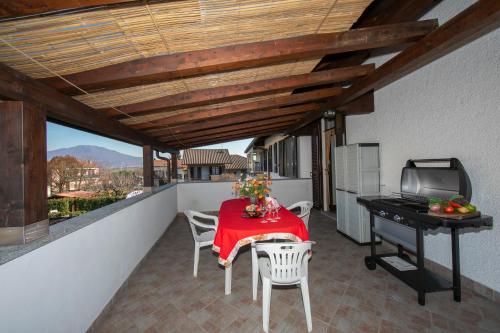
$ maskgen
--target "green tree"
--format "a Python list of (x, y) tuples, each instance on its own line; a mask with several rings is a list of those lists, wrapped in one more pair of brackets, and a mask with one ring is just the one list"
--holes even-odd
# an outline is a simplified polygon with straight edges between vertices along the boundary
[(82, 164), (79, 160), (72, 156), (67, 155), (65, 156), (57, 156), (51, 159), (48, 163), (48, 181), (51, 187), (51, 191), (55, 193), (63, 192), (69, 190), (70, 181), (81, 181), (80, 177), (82, 176)]

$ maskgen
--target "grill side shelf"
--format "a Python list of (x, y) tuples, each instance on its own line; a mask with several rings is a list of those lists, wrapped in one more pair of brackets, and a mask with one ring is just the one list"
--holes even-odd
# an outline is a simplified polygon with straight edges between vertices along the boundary
[[(371, 258), (377, 264), (398, 278), (413, 289), (417, 291), (419, 290), (418, 277), (418, 270), (401, 271), (397, 269), (382, 259), (384, 257), (397, 256), (397, 253), (392, 253), (390, 254), (385, 254), (377, 255)], [(452, 282), (424, 268), (424, 272), (425, 280), (424, 284), (425, 292), (431, 292), (453, 290), (453, 286)], [(412, 264), (412, 265), (417, 266), (417, 264), (411, 260), (409, 260), (405, 257), (398, 256), (402, 259)]]

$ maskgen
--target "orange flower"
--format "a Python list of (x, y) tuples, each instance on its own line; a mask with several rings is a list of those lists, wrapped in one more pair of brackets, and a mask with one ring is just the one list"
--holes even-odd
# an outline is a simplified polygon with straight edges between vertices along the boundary
[(254, 194), (258, 194), (258, 191), (256, 190), (255, 189)]
[(262, 199), (263, 197), (263, 195), (259, 195), (259, 199)]

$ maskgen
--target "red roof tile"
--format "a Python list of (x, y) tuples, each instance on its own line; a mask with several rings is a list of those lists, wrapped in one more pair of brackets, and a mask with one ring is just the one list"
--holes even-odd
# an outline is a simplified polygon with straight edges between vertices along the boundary
[(188, 149), (184, 151), (182, 160), (185, 165), (218, 165), (231, 164), (232, 162), (231, 158), (227, 149)]
[(232, 163), (227, 165), (226, 168), (228, 170), (246, 170), (248, 167), (248, 162), (247, 158), (239, 155), (230, 155), (232, 162)]

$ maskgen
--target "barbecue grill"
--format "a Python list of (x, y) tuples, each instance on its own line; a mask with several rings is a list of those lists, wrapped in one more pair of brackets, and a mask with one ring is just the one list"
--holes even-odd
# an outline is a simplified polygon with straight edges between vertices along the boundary
[[(418, 303), (425, 306), (425, 294), (429, 292), (448, 290), (452, 290), (455, 301), (460, 302), (461, 296), (459, 247), (459, 230), (466, 228), (478, 228), (492, 225), (492, 218), (485, 215), (458, 220), (446, 217), (439, 217), (428, 214), (428, 198), (433, 197), (445, 199), (457, 194), (463, 195), (465, 199), (470, 200), (472, 193), (471, 183), (465, 169), (457, 158), (442, 159), (408, 160), (402, 171), (401, 180), (401, 192), (391, 196), (372, 196), (360, 197), (356, 200), (370, 211), (370, 223), (371, 255), (365, 258), (365, 263), (368, 269), (374, 270), (378, 264), (400, 279), (418, 292)], [(429, 229), (439, 232), (450, 231), (451, 241), (453, 281), (449, 281), (425, 268), (424, 263), (424, 231)], [(376, 235), (397, 246), (397, 253), (385, 254), (377, 254), (375, 246)], [(405, 252), (413, 253), (416, 257), (415, 263)]]

